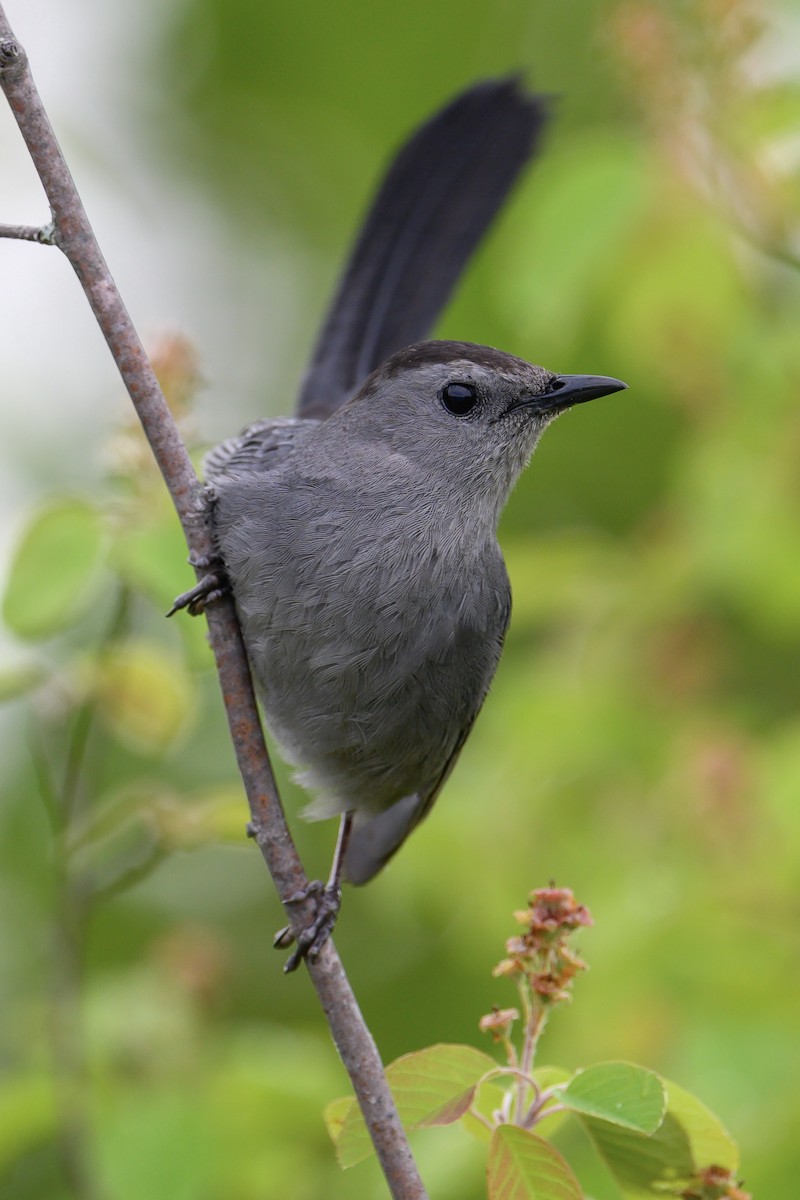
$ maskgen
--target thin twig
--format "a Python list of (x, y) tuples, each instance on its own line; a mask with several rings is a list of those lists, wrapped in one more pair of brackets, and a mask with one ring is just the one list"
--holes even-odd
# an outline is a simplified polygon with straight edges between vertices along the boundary
[[(142, 345), (106, 265), (32, 79), (24, 51), (16, 40), (0, 3), (0, 80), (50, 203), (54, 227), (53, 242), (64, 252), (77, 274), (127, 388), (180, 519), (191, 554), (199, 561), (213, 552), (200, 485)], [(286, 903), (308, 883), (288, 829), (265, 746), (246, 657), (232, 601), (224, 599), (210, 606), (207, 617), (231, 734), (250, 809), (252, 831), (291, 923), (298, 929), (312, 916), (308, 905)], [(350, 1078), (394, 1200), (424, 1200), (426, 1194), (409, 1149), (375, 1046), (333, 945), (329, 941), (308, 969), (339, 1052)]]
[(476, 1090), (485, 1083), (497, 1077), (510, 1076), (515, 1080), (520, 1081), (530, 1086), (535, 1088), (536, 1086), (531, 1076), (526, 1074), (519, 1068), (498, 1064), (497, 1066), (486, 1071), (477, 1081), (475, 1085)]
[(543, 1006), (537, 1010), (532, 1012), (526, 1027), (521, 1065), (522, 1069), (527, 1075), (531, 1074), (537, 1045), (546, 1024), (548, 1014), (547, 1009)]
[[(530, 1028), (532, 1017), (531, 1001), (527, 981), (523, 976), (517, 982), (524, 1031), (523, 1052), (520, 1061), (523, 1078), (518, 1081), (516, 1100), (516, 1121), (520, 1124), (527, 1099), (528, 1088), (523, 1080), (528, 1078), (530, 1074), (530, 1057), (528, 1053)], [(526, 1058), (528, 1063), (525, 1067)]]
[(45, 245), (53, 245), (54, 230), (52, 224), (41, 226), (23, 226), (4, 224), (0, 223), (0, 238), (20, 240)]
[(519, 1122), (523, 1128), (529, 1129), (535, 1126), (541, 1120), (557, 1113), (571, 1111), (565, 1104), (556, 1104), (545, 1110), (539, 1102), (532, 1105), (522, 1122)]

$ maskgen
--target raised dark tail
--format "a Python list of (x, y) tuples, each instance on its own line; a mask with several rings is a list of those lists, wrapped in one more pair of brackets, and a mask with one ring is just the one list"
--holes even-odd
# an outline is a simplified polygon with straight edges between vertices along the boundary
[(300, 416), (323, 418), (341, 406), (372, 370), (396, 350), (427, 337), (460, 274), (529, 157), (536, 151), (547, 116), (546, 98), (526, 93), (516, 77), (478, 83), (460, 95), (413, 134), (394, 159), (366, 218), (322, 328), (300, 394), (297, 411)]

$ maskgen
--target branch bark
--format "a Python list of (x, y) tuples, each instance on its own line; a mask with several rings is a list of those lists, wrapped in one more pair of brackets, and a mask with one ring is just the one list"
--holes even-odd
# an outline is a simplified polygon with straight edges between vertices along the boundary
[[(31, 75), (24, 50), (14, 36), (0, 2), (0, 81), (49, 200), (54, 225), (45, 232), (24, 226), (0, 226), (0, 235), (55, 243), (74, 268), (126, 386), (178, 514), (192, 558), (199, 560), (214, 553), (199, 482), (140, 340), (104, 260)], [(311, 916), (306, 907), (288, 901), (308, 884), (287, 824), (264, 741), (246, 655), (232, 600), (226, 597), (209, 607), (207, 619), (231, 735), (250, 810), (252, 831), (293, 929)], [(331, 940), (326, 943), (317, 960), (306, 964), (339, 1053), (348, 1073), (394, 1200), (425, 1200), (426, 1194), (413, 1159), (384, 1074), (381, 1060)]]

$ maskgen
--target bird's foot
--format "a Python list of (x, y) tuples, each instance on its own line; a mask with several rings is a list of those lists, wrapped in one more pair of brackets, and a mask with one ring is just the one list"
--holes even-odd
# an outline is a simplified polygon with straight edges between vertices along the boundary
[(284, 950), (295, 943), (295, 948), (283, 967), (285, 973), (294, 972), (305, 958), (314, 961), (331, 935), (339, 913), (342, 898), (341, 887), (337, 885), (324, 884), (320, 881), (311, 881), (307, 887), (289, 897), (287, 902), (291, 904), (314, 900), (314, 917), (296, 936), (290, 926), (285, 926), (274, 936), (273, 947)]
[(187, 609), (190, 615), (195, 616), (200, 615), (208, 605), (228, 594), (230, 587), (221, 558), (217, 556), (190, 556), (189, 561), (193, 567), (206, 572), (194, 587), (178, 596), (166, 616), (170, 617), (182, 609)]

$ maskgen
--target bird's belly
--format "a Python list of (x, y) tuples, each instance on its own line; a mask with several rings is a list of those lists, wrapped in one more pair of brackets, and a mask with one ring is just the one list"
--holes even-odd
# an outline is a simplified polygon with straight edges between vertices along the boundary
[(439, 604), (413, 605), (416, 619), (399, 620), (402, 604), (370, 608), (354, 599), (346, 614), (340, 605), (317, 605), (315, 613), (286, 620), (279, 613), (246, 622), (245, 634), (255, 668), (269, 726), (290, 762), (303, 769), (298, 779), (318, 796), (309, 815), (326, 816), (352, 808), (378, 812), (407, 795), (433, 788), (454, 752), (492, 677), (499, 653), (499, 640), (479, 621), (477, 627), (460, 617), (431, 619), (431, 612), (449, 611)]

